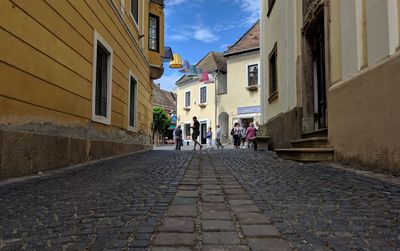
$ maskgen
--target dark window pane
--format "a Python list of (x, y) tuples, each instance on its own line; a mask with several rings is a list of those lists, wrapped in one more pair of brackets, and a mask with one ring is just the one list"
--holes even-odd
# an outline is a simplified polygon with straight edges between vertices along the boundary
[(201, 87), (200, 90), (200, 103), (206, 103), (207, 101), (207, 91), (206, 87)]
[(138, 25), (138, 11), (139, 9), (138, 4), (138, 0), (131, 0), (131, 13), (135, 20)]
[(159, 52), (159, 17), (152, 15), (150, 15), (149, 18), (149, 49), (155, 51)]
[(98, 42), (97, 49), (96, 72), (96, 84), (95, 107), (95, 114), (101, 116), (107, 117), (107, 74), (108, 76), (107, 67), (107, 63), (109, 55), (108, 51)]
[(257, 65), (252, 65), (248, 66), (248, 86), (251, 86), (258, 85), (258, 65), (256, 64)]
[(135, 126), (135, 112), (136, 106), (135, 108), (136, 100), (136, 93), (137, 81), (133, 78), (131, 76), (130, 85), (130, 96), (129, 105), (130, 109), (129, 116), (129, 125), (133, 127)]
[(190, 92), (186, 92), (185, 95), (185, 107), (189, 107), (191, 102), (190, 100), (191, 96), (190, 98)]

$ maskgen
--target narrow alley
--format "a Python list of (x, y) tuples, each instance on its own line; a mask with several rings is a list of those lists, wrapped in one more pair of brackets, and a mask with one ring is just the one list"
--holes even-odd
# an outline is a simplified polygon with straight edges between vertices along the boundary
[(240, 154), (235, 150), (211, 151), (168, 151), (163, 150), (138, 153), (71, 169), (67, 169), (29, 179), (3, 182), (0, 187), (0, 250), (82, 250), (86, 249), (133, 250), (345, 250), (353, 249), (372, 250), (398, 250), (400, 246), (399, 218), (400, 214), (400, 186), (355, 172), (336, 167), (329, 163), (305, 164), (277, 158), (274, 153), (240, 150)]

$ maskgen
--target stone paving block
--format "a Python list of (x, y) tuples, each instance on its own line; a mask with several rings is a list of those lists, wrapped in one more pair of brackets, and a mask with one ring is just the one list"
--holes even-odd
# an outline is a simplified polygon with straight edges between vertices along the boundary
[(166, 216), (187, 217), (196, 217), (197, 215), (197, 210), (195, 206), (190, 206), (181, 205), (177, 206), (170, 206), (166, 214)]
[(223, 185), (221, 186), (225, 189), (240, 189), (243, 187), (239, 184), (235, 184), (233, 185)]
[(250, 251), (248, 250), (250, 249), (245, 246), (216, 246), (206, 245), (208, 246), (203, 246), (201, 250), (204, 251)]
[(228, 202), (231, 206), (244, 205), (255, 205), (253, 201), (251, 200), (229, 200)]
[(232, 219), (231, 215), (229, 211), (205, 211), (204, 213), (203, 211), (202, 218), (204, 220), (208, 219), (221, 220), (230, 220)]
[(198, 189), (198, 186), (196, 185), (180, 185), (176, 188), (179, 190), (189, 190), (193, 191)]
[(204, 190), (212, 190), (221, 189), (221, 186), (219, 185), (207, 185), (209, 184), (205, 185), (204, 184), (200, 187)]
[(234, 205), (236, 206), (231, 206), (232, 211), (236, 213), (240, 213), (253, 212), (260, 212), (260, 211), (257, 206), (253, 205)]
[(260, 213), (240, 213), (236, 215), (237, 218), (239, 223), (242, 224), (252, 225), (255, 224), (271, 224), (270, 220), (262, 214)]
[(237, 232), (203, 232), (203, 244), (206, 245), (235, 245), (240, 244), (240, 240)]
[(252, 251), (291, 251), (292, 249), (287, 241), (279, 238), (266, 238), (264, 239), (249, 239), (248, 242), (250, 247)]
[(203, 190), (202, 193), (204, 195), (222, 195), (223, 193), (221, 189), (217, 190)]
[(224, 192), (228, 194), (247, 194), (245, 190), (243, 189), (225, 189)]
[(176, 197), (181, 197), (196, 198), (198, 197), (198, 191), (194, 191), (182, 190), (178, 190), (176, 194)]
[(157, 233), (159, 234), (155, 234), (153, 242), (154, 245), (159, 246), (193, 246), (194, 244), (195, 238), (195, 234), (183, 233)]
[(228, 194), (227, 196), (229, 201), (230, 200), (240, 199), (245, 200), (249, 200), (251, 199), (249, 195), (245, 193), (241, 194)]
[(224, 203), (202, 203), (202, 207), (203, 211), (227, 211), (228, 209), (227, 205)]
[(201, 197), (203, 202), (224, 202), (224, 197), (220, 195), (202, 195), (202, 197)]
[(165, 219), (164, 219), (163, 223), (159, 229), (160, 232), (168, 232), (187, 233), (193, 233), (194, 229), (194, 219), (192, 218), (167, 218)]
[(149, 250), (154, 251), (189, 251), (193, 250), (191, 248), (179, 247), (153, 247)]
[(171, 205), (190, 205), (195, 206), (197, 203), (198, 199), (196, 198), (189, 198), (179, 197), (175, 197), (172, 202)]
[(250, 237), (273, 237), (273, 236), (277, 237), (281, 236), (281, 235), (276, 227), (272, 225), (242, 225), (241, 227), (244, 235)]
[(203, 231), (235, 231), (235, 229), (234, 222), (230, 220), (203, 220), (202, 223), (202, 227)]

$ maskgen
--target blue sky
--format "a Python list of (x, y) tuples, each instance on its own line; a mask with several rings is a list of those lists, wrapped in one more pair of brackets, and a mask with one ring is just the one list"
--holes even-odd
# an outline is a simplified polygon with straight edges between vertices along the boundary
[[(174, 53), (180, 54), (183, 59), (187, 59), (191, 64), (195, 64), (206, 55), (209, 51), (218, 51), (223, 52), (230, 45), (234, 44), (259, 18), (259, 0), (165, 0), (165, 45), (172, 47)], [(170, 69), (167, 63), (163, 64), (165, 69), (163, 77), (155, 81), (155, 83), (160, 83), (162, 89), (171, 90), (175, 87), (175, 83), (182, 75), (178, 70)]]

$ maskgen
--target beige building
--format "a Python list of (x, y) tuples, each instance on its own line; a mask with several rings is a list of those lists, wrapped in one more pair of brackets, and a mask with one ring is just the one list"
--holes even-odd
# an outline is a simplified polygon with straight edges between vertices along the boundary
[(226, 85), (226, 72), (226, 61), (222, 54), (217, 52), (209, 52), (197, 65), (197, 67), (207, 71), (212, 76), (209, 82), (203, 82), (196, 76), (185, 75), (176, 83), (177, 87), (177, 108), (178, 124), (182, 126), (184, 140), (190, 141), (192, 131), (189, 127), (193, 124), (192, 119), (195, 115), (200, 123), (200, 133), (199, 140), (202, 144), (206, 144), (206, 134), (209, 126), (215, 130), (216, 124), (216, 85)]
[(250, 122), (260, 122), (260, 87), (261, 85), (259, 73), (260, 63), (260, 23), (256, 22), (241, 38), (224, 53), (227, 64), (227, 86), (219, 85), (217, 89), (217, 105), (218, 123), (220, 124), (224, 141), (231, 137), (229, 132), (237, 121), (242, 125), (248, 126)]
[(356, 163), (372, 169), (400, 173), (400, 134), (398, 128), (400, 118), (398, 97), (400, 73), (397, 68), (400, 61), (399, 46), (400, 0), (309, 0), (297, 1), (283, 0), (279, 1), (263, 0), (262, 4), (261, 33), (261, 57), (262, 79), (266, 80), (262, 93), (262, 106), (265, 133), (269, 133), (276, 148), (293, 148), (277, 150), (282, 156), (297, 159), (311, 158), (332, 159), (346, 163)]
[(1, 0), (0, 5), (0, 70), (2, 78), (0, 82), (0, 179), (31, 174), (50, 169), (151, 148), (152, 100), (152, 81), (161, 77), (163, 72), (162, 59), (164, 52), (164, 17), (162, 0), (152, 0), (148, 1), (132, 0), (72, 1), (19, 1)]

